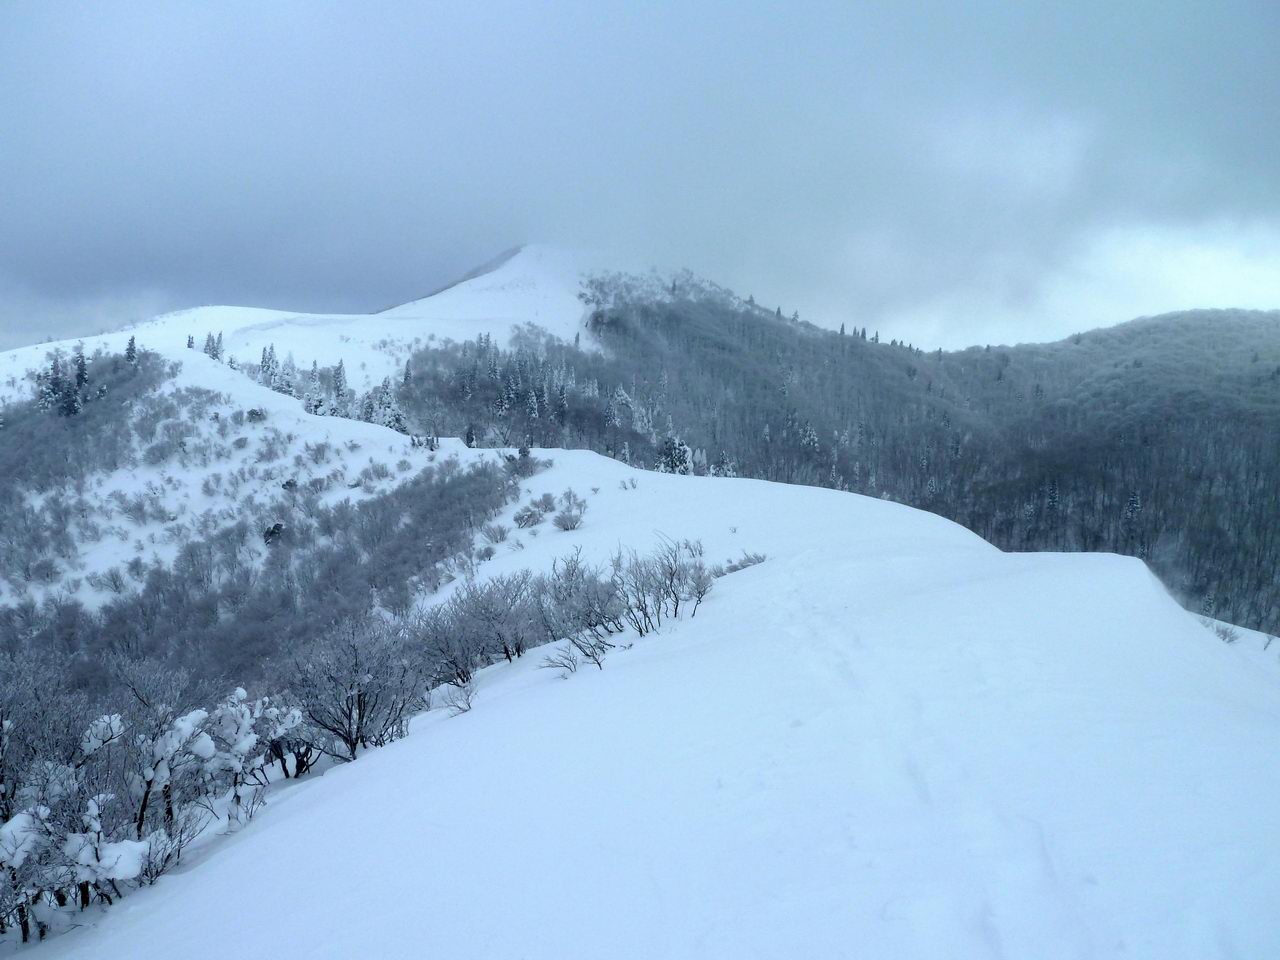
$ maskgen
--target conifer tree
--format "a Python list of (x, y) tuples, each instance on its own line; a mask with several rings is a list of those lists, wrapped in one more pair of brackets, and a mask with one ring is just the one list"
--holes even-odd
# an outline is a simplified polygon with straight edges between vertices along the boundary
[(279, 368), (273, 343), (263, 349), (259, 374), (259, 381), (275, 390)]
[(657, 453), (657, 460), (655, 466), (658, 472), (686, 475), (691, 472), (692, 458), (690, 447), (672, 433), (663, 439)]
[(75, 381), (75, 389), (82, 397), (87, 389), (89, 379), (86, 359), (81, 348), (77, 348), (74, 359)]
[(345, 372), (344, 362), (340, 359), (334, 373), (333, 381), (334, 393), (331, 415), (342, 417), (348, 416), (350, 412), (351, 395)]

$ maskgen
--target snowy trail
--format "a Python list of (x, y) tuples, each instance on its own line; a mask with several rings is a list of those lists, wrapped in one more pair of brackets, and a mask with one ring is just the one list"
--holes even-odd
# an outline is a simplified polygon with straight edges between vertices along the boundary
[(556, 467), (528, 482), (529, 491), (595, 488), (584, 528), (569, 535), (545, 530), (486, 565), (493, 572), (546, 564), (576, 546), (599, 559), (620, 543), (648, 548), (657, 532), (703, 538), (713, 561), (747, 549), (768, 553), (766, 562), (723, 578), (698, 616), (612, 654), (601, 672), (587, 667), (566, 681), (538, 668), (539, 653), (483, 673), (474, 710), (454, 719), (437, 710), (417, 720), (411, 737), (293, 790), (199, 864), (112, 908), (98, 925), (40, 948), (45, 957), (214, 957), (587, 957), (1200, 958), (1273, 956), (1280, 941), (1280, 813), (1270, 801), (1280, 787), (1280, 704), (1273, 679), (1240, 660), (1172, 602), (1139, 561), (1111, 556), (1002, 554), (951, 523), (891, 504), (822, 490), (641, 474), (589, 454), (555, 452)]

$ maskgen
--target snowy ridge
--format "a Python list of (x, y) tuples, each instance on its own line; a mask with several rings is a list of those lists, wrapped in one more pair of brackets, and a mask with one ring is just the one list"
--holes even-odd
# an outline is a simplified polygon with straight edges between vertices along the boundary
[(256, 364), (263, 350), (273, 344), (281, 360), (291, 355), (301, 369), (315, 362), (327, 367), (344, 359), (351, 386), (362, 391), (399, 372), (414, 349), (447, 341), (463, 341), (487, 332), (504, 344), (516, 330), (532, 323), (546, 333), (569, 341), (582, 331), (585, 307), (578, 299), (580, 280), (591, 270), (591, 258), (546, 247), (526, 246), (488, 272), (452, 285), (430, 297), (369, 315), (324, 315), (235, 306), (206, 306), (175, 312), (124, 330), (78, 340), (31, 346), (0, 354), (0, 401), (30, 391), (20, 383), (24, 373), (41, 365), (47, 352), (60, 346), (65, 351), (82, 342), (88, 354), (99, 348), (120, 352), (131, 334), (140, 345), (178, 360), (190, 355), (185, 347), (189, 335), (200, 345), (207, 333), (223, 333), (226, 355)]
[(280, 794), (250, 827), (211, 848), (212, 854), (110, 909), (95, 928), (66, 934), (40, 950), (43, 957), (225, 957), (230, 951), (281, 958), (420, 957), (424, 948), (451, 957), (1115, 957), (1192, 958), (1271, 955), (1280, 933), (1273, 905), (1280, 892), (1280, 815), (1267, 800), (1279, 789), (1280, 709), (1274, 685), (1178, 607), (1139, 561), (1109, 555), (1003, 554), (958, 526), (926, 513), (850, 494), (762, 482), (647, 474), (585, 452), (547, 451), (555, 466), (525, 482), (527, 498), (572, 487), (590, 504), (580, 530), (516, 530), (482, 572), (541, 569), (575, 548), (601, 559), (621, 545), (645, 549), (660, 535), (701, 538), (712, 561), (760, 550), (767, 560), (721, 579), (698, 616), (612, 653), (603, 670), (584, 669), (564, 681), (536, 665), (543, 650), (481, 673), (473, 711), (454, 718), (437, 709), (417, 720), (411, 737)]

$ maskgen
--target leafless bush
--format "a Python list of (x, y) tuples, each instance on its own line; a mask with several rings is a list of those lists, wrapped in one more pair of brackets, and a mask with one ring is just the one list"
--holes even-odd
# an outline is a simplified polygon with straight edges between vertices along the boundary
[(1238, 640), (1240, 635), (1238, 630), (1234, 627), (1226, 624), (1219, 624), (1214, 627), (1214, 632), (1217, 637), (1225, 643), (1230, 644), (1234, 644)]
[(291, 693), (311, 732), (310, 742), (323, 753), (343, 762), (356, 759), (359, 750), (397, 740), (405, 734), (409, 717), (424, 707), (428, 679), (421, 657), (412, 656), (396, 627), (375, 618), (367, 617), (344, 624), (294, 659)]
[(561, 509), (553, 518), (553, 525), (564, 532), (577, 529), (581, 526), (588, 504), (571, 489), (566, 489), (559, 499)]
[(578, 529), (582, 523), (583, 516), (582, 511), (562, 510), (553, 517), (553, 525), (558, 529), (566, 532)]
[(124, 574), (119, 567), (111, 567), (98, 574), (90, 574), (87, 578), (89, 584), (98, 590), (119, 594), (123, 593), (127, 586), (127, 582)]
[(470, 680), (460, 684), (447, 686), (441, 702), (450, 712), (455, 717), (472, 709), (474, 696), (474, 682)]
[(702, 544), (698, 541), (662, 539), (658, 549), (652, 555), (640, 556), (634, 551), (616, 553), (611, 562), (612, 582), (624, 608), (626, 622), (642, 636), (658, 628), (666, 617), (678, 618), (686, 608), (693, 616), (712, 588), (714, 581), (713, 573), (704, 564)]
[(755, 553), (744, 551), (740, 558), (712, 568), (712, 575), (718, 578), (763, 562), (767, 557), (762, 553)]
[(554, 649), (544, 657), (539, 667), (547, 669), (558, 669), (562, 679), (576, 672), (579, 664), (578, 656), (572, 644), (560, 648)]
[(604, 660), (608, 652), (614, 648), (614, 644), (600, 637), (596, 637), (589, 634), (580, 634), (569, 637), (569, 642), (572, 648), (586, 660), (602, 670)]
[(314, 464), (318, 465), (327, 463), (331, 457), (332, 451), (331, 445), (327, 442), (319, 442), (314, 444), (308, 443), (303, 447), (306, 454)]
[(497, 544), (506, 541), (511, 529), (503, 524), (495, 523), (484, 524), (481, 528), (481, 535), (489, 544)]
[(524, 529), (534, 526), (542, 522), (544, 515), (541, 511), (530, 505), (522, 508), (516, 512), (513, 518), (517, 527)]
[(147, 849), (139, 879), (144, 885), (152, 885), (164, 874), (179, 864), (182, 852), (199, 836), (212, 817), (208, 807), (196, 804), (188, 804), (177, 810), (168, 826), (151, 832), (146, 837)]

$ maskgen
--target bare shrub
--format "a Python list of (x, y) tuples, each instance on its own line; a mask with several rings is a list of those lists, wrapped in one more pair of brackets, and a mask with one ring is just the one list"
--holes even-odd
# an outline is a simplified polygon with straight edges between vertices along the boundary
[(424, 707), (427, 678), (421, 659), (410, 654), (396, 627), (370, 616), (346, 623), (312, 645), (293, 661), (293, 681), (290, 692), (307, 725), (310, 734), (306, 739), (321, 752), (341, 762), (355, 760), (360, 750), (387, 743), (406, 735), (408, 718)]
[(554, 649), (544, 657), (539, 666), (540, 669), (555, 669), (560, 671), (560, 677), (563, 679), (576, 672), (580, 661), (574, 648), (571, 644), (562, 648)]
[(1238, 630), (1234, 627), (1226, 624), (1219, 624), (1214, 627), (1214, 632), (1217, 637), (1225, 643), (1229, 644), (1233, 644), (1238, 641), (1240, 635)]
[(597, 637), (587, 634), (578, 634), (569, 638), (570, 646), (587, 661), (595, 665), (599, 669), (603, 669), (604, 660), (608, 652), (614, 648), (614, 644), (601, 637)]
[(500, 523), (485, 524), (481, 528), (481, 535), (489, 544), (497, 544), (506, 541), (510, 532), (510, 528)]
[(567, 489), (561, 496), (559, 502), (561, 509), (553, 518), (553, 525), (558, 529), (565, 531), (578, 529), (582, 524), (587, 507), (586, 501), (580, 497), (571, 489)]
[(542, 522), (544, 515), (541, 511), (530, 505), (522, 508), (514, 514), (513, 520), (518, 528), (525, 529), (534, 526)]
[(450, 712), (455, 717), (472, 709), (475, 691), (473, 681), (469, 680), (459, 684), (447, 686), (441, 702)]
[(712, 568), (712, 575), (718, 578), (764, 562), (767, 556), (762, 553), (755, 553), (744, 551), (740, 558)]
[(581, 526), (583, 518), (583, 511), (569, 510), (562, 510), (553, 517), (553, 525), (558, 529), (562, 531), (571, 531), (577, 529)]

